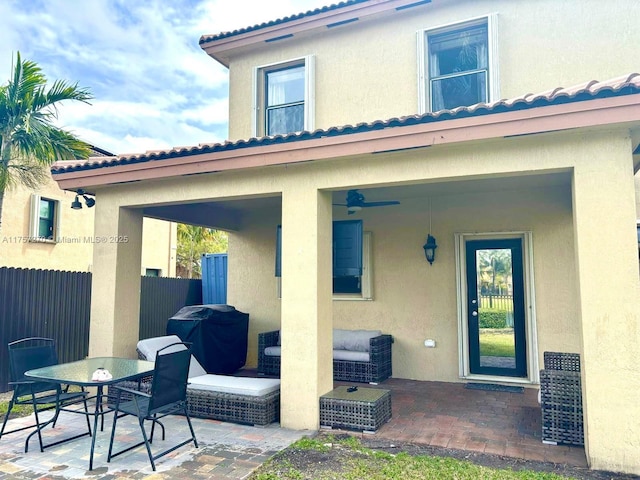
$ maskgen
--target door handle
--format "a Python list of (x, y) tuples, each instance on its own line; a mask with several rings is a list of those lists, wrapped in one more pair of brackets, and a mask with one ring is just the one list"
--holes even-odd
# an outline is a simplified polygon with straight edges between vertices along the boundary
[(472, 314), (472, 316), (476, 317), (478, 315), (477, 311), (473, 311)]

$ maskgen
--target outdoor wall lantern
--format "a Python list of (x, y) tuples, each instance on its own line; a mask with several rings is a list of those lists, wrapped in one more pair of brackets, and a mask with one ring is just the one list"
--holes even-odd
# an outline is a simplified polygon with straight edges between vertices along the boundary
[(424, 251), (426, 259), (430, 265), (434, 262), (435, 258), (435, 251), (437, 247), (436, 241), (434, 237), (430, 234), (429, 234), (426, 242), (423, 246)]
[(71, 204), (71, 208), (76, 210), (78, 209), (82, 209), (82, 205), (79, 200), (79, 196), (82, 196), (84, 198), (86, 206), (89, 208), (93, 207), (95, 204), (95, 199), (87, 196), (86, 192), (82, 189), (77, 189), (75, 199)]
[(424, 251), (426, 259), (431, 266), (435, 259), (435, 251), (437, 247), (436, 240), (431, 234), (432, 213), (431, 202), (431, 197), (428, 201), (429, 205), (429, 233), (426, 242), (423, 246)]

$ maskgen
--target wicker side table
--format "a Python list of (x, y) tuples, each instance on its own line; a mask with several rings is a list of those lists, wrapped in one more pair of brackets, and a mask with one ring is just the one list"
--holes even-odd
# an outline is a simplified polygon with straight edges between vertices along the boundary
[(391, 418), (391, 392), (385, 389), (367, 388), (358, 387), (355, 391), (350, 392), (348, 386), (341, 386), (320, 397), (320, 425), (326, 427), (339, 428), (369, 432), (374, 432)]

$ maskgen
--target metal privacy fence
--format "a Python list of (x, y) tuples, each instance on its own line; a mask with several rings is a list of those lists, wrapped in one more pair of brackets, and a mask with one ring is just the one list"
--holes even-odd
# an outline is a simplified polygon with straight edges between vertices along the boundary
[[(0, 393), (8, 390), (9, 373), (7, 343), (20, 338), (39, 336), (55, 339), (60, 363), (85, 358), (88, 354), (90, 306), (91, 302), (91, 273), (11, 268), (0, 267)], [(148, 277), (141, 277), (140, 319), (140, 339), (165, 334), (167, 320), (184, 305), (202, 304), (202, 280)]]

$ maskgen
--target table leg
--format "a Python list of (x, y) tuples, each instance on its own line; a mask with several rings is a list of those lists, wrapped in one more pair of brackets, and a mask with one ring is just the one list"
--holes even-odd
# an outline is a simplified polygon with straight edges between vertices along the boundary
[(94, 433), (92, 436), (90, 453), (89, 470), (93, 470), (93, 458), (95, 446), (95, 441), (97, 436), (98, 428), (98, 420), (99, 416), (103, 416), (102, 406), (103, 386), (99, 385), (97, 388), (96, 400), (94, 418), (94, 427), (93, 431)]

